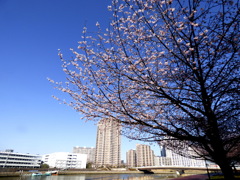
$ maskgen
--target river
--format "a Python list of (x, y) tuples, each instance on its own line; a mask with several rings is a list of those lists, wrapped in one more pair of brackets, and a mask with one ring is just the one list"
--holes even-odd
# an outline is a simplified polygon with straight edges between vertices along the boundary
[(156, 179), (167, 180), (165, 179), (167, 178), (160, 174), (83, 174), (79, 175), (67, 175), (49, 176), (31, 176), (13, 177), (0, 177), (0, 180), (158, 180)]

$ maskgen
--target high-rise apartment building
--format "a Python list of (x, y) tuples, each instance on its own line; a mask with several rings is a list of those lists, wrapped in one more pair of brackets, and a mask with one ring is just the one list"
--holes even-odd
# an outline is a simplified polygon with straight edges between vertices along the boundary
[(111, 119), (103, 119), (98, 122), (97, 136), (96, 145), (95, 160), (95, 164), (97, 167), (104, 166), (108, 166), (117, 167), (119, 166), (121, 162), (120, 157), (120, 150), (121, 140), (120, 135), (121, 125), (115, 121)]
[(86, 154), (87, 154), (87, 162), (91, 162), (94, 163), (95, 161), (95, 152), (96, 148), (90, 147), (82, 147), (76, 146), (74, 147), (73, 148), (73, 153)]
[(162, 157), (166, 157), (166, 150), (165, 146), (160, 146), (160, 154)]
[(154, 154), (153, 149), (152, 151), (149, 145), (139, 144), (137, 144), (136, 147), (136, 151), (137, 165), (138, 167), (145, 166), (154, 166)]
[(136, 167), (137, 165), (136, 152), (137, 151), (132, 149), (130, 150), (126, 153), (127, 167)]

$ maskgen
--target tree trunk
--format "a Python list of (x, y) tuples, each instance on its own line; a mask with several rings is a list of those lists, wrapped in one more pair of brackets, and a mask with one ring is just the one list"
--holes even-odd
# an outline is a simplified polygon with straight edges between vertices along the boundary
[(227, 180), (234, 180), (235, 179), (234, 176), (233, 170), (229, 163), (224, 163), (224, 160), (223, 162), (222, 160), (223, 163), (219, 164), (219, 165), (224, 176), (224, 179)]
[(224, 153), (224, 151), (221, 145), (220, 147), (219, 145), (218, 150), (215, 150), (215, 159), (216, 157), (215, 161), (219, 166), (223, 174), (225, 180), (232, 180), (236, 179), (234, 177), (234, 172), (232, 168), (231, 164), (226, 155), (226, 153)]

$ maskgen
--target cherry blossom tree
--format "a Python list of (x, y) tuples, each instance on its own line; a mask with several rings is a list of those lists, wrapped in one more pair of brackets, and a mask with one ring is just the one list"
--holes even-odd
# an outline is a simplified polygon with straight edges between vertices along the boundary
[(228, 0), (113, 0), (108, 9), (114, 14), (109, 29), (102, 30), (100, 24), (96, 24), (98, 31), (90, 34), (85, 27), (77, 50), (71, 49), (76, 58), (68, 60), (59, 52), (67, 78), (67, 83), (56, 83), (56, 88), (70, 95), (72, 100), (66, 103), (84, 115), (84, 119), (91, 120), (98, 120), (102, 118), (110, 118), (121, 123), (123, 127), (123, 133), (130, 138), (161, 143), (174, 150), (179, 150), (182, 144), (189, 146), (195, 151), (195, 157), (202, 158), (214, 162), (219, 165), (226, 179), (234, 179), (231, 166), (240, 155), (239, 146), (240, 142), (239, 95), (239, 0), (232, 1)]

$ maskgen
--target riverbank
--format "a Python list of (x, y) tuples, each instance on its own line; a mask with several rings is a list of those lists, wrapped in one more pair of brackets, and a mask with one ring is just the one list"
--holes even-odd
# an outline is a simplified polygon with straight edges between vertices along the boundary
[(112, 170), (106, 171), (102, 170), (96, 171), (89, 171), (85, 170), (87, 171), (59, 171), (58, 174), (61, 175), (70, 175), (85, 174), (130, 174), (134, 173), (143, 174), (145, 173), (141, 171), (130, 171), (126, 170), (124, 171), (110, 171)]
[[(126, 170), (113, 170), (115, 171), (109, 170), (110, 171), (104, 170), (94, 170), (96, 171), (90, 170), (91, 171), (86, 170), (83, 170), (79, 171), (58, 171), (58, 175), (73, 175), (90, 174), (144, 174), (144, 172), (142, 171), (137, 171), (139, 170), (134, 171)], [(0, 177), (18, 177), (24, 175), (30, 175), (33, 173), (31, 172), (25, 171), (21, 171), (19, 172), (0, 172)], [(162, 174), (167, 176), (171, 176), (175, 177), (176, 175), (176, 173), (175, 172), (171, 172), (167, 171), (163, 172), (162, 171), (160, 172), (154, 172), (154, 174)], [(44, 173), (47, 171), (40, 171), (38, 172)]]
[(0, 177), (18, 177), (22, 175), (22, 173), (20, 172), (0, 172)]
[[(84, 169), (82, 170), (60, 170), (58, 171), (58, 175), (72, 175), (91, 174), (144, 174), (144, 172), (143, 171), (135, 170), (86, 170), (88, 169), (84, 170)], [(152, 172), (155, 174), (160, 174), (167, 177), (182, 177), (174, 170), (169, 169), (165, 169), (163, 170), (153, 170)], [(30, 171), (20, 171), (16, 172), (0, 172), (0, 177), (18, 177), (24, 175), (30, 175), (33, 173)], [(183, 176), (186, 176), (198, 174), (204, 174), (207, 172), (200, 170), (202, 171), (193, 171), (189, 170), (184, 172)], [(38, 171), (44, 174), (47, 171), (49, 170), (46, 169), (44, 170), (40, 170)]]

